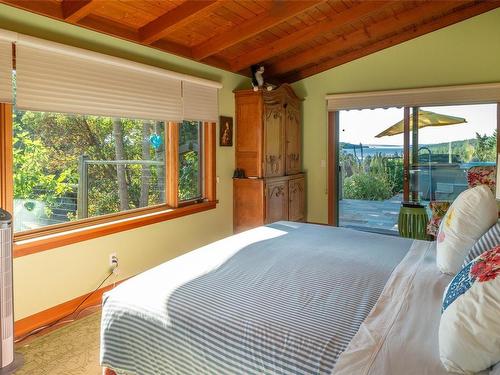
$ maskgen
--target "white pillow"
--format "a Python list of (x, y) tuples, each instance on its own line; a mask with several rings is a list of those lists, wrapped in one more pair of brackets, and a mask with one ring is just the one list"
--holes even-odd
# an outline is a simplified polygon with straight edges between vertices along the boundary
[(492, 226), (497, 222), (498, 213), (495, 198), (487, 185), (480, 185), (463, 192), (457, 197), (448, 210), (442, 221), (437, 237), (437, 250), (436, 259), (438, 268), (444, 273), (449, 274), (454, 274), (459, 271), (467, 255), (469, 250), (480, 237)]
[(443, 299), (443, 310), (439, 330), (439, 348), (441, 361), (447, 370), (463, 374), (475, 373), (486, 369), (500, 361), (500, 246), (496, 246), (482, 254), (462, 269), (452, 280), (445, 291)]

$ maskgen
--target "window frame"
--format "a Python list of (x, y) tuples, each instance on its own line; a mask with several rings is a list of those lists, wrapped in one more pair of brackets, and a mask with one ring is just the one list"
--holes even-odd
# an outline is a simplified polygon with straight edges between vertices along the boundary
[[(166, 192), (165, 203), (157, 205), (135, 209), (43, 227), (31, 230), (14, 233), (14, 257), (19, 257), (50, 249), (152, 224), (216, 208), (216, 180), (215, 171), (216, 149), (215, 145), (216, 133), (216, 123), (202, 121), (202, 172), (202, 198), (191, 201), (178, 202), (178, 153), (179, 123), (165, 121), (165, 134)], [(6, 103), (0, 103), (0, 206), (13, 214), (13, 128), (12, 117), (13, 105)]]
[[(342, 108), (336, 109), (331, 107), (327, 101), (327, 131), (328, 143), (327, 182), (328, 186), (327, 190), (328, 200), (328, 225), (333, 226), (338, 226), (339, 210), (338, 162), (339, 158), (339, 112)], [(469, 99), (469, 102), (462, 102), (457, 104), (449, 103), (443, 104), (407, 105), (403, 105), (404, 115), (404, 149), (408, 151), (410, 144), (410, 116), (412, 115), (410, 109), (415, 108), (436, 106), (439, 105), (453, 105), (496, 104), (497, 110), (496, 109), (497, 153), (500, 156), (500, 100), (496, 101), (487, 101), (481, 102), (479, 99), (475, 100)], [(404, 200), (408, 199), (411, 191), (409, 177), (410, 159), (409, 152), (404, 152), (404, 173), (403, 178)], [(358, 94), (345, 94), (347, 98), (356, 96)], [(418, 92), (432, 89), (416, 89), (412, 91)], [(330, 97), (342, 98), (342, 94), (336, 95), (331, 95)], [(384, 95), (392, 94), (392, 91), (383, 92)], [(399, 105), (391, 105), (387, 104), (386, 107), (396, 107)], [(367, 96), (377, 96), (373, 93), (368, 93)], [(375, 105), (368, 105), (368, 108), (375, 108)], [(366, 94), (361, 93), (360, 97)], [(398, 90), (393, 91), (398, 93)]]
[[(201, 157), (200, 168), (198, 173), (199, 183), (198, 183), (200, 190), (200, 196), (198, 197), (182, 200), (178, 199), (178, 206), (180, 207), (199, 202), (204, 199), (205, 190), (204, 181), (205, 180), (204, 175), (205, 168), (204, 157), (204, 151), (205, 147), (204, 143), (205, 137), (205, 129), (202, 121), (198, 121), (200, 125), (198, 132), (198, 136), (200, 141), (199, 148), (199, 157)], [(180, 163), (180, 157), (179, 153), (177, 157), (178, 159), (178, 163)], [(180, 133), (180, 127), (179, 130)]]

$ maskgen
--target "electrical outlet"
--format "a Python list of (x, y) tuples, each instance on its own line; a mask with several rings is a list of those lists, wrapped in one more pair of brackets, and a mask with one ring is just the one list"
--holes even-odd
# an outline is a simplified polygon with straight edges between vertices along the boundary
[(113, 268), (114, 266), (114, 268), (118, 267), (118, 259), (116, 251), (115, 253), (113, 253), (109, 254), (109, 266)]

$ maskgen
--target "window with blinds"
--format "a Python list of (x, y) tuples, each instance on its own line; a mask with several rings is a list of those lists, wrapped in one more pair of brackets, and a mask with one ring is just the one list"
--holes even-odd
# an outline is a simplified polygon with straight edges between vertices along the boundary
[[(15, 234), (23, 238), (94, 223), (151, 212), (205, 202), (214, 203), (216, 190), (204, 186), (213, 186), (215, 170), (215, 125), (218, 115), (218, 83), (80, 49), (17, 34), (9, 39), (0, 31), (0, 103), (12, 102), (15, 97), (11, 127), (14, 138), (9, 150), (1, 149), (2, 153), (13, 152), (13, 173), (10, 181), (1, 181), (12, 189)], [(15, 91), (12, 87), (12, 65), (13, 45), (15, 49)], [(205, 158), (211, 160), (210, 168), (204, 168)]]

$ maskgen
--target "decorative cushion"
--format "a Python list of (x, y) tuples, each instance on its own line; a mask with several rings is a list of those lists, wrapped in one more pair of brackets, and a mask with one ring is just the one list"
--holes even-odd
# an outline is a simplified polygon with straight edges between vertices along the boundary
[(468, 263), (476, 258), (485, 251), (494, 247), (500, 245), (500, 221), (496, 221), (498, 222), (490, 228), (473, 246), (465, 260), (463, 266), (467, 265)]
[(437, 251), (436, 258), (438, 267), (443, 273), (454, 274), (459, 271), (469, 251), (477, 240), (492, 226), (496, 223), (498, 214), (495, 197), (487, 186), (483, 185), (479, 185), (471, 189), (466, 190), (459, 195), (449, 208), (443, 220), (437, 236)]
[(496, 166), (475, 166), (477, 167), (472, 167), (468, 169), (467, 175), (467, 179), (469, 188), (475, 187), (479, 185), (484, 185), (488, 186), (491, 190), (493, 194), (495, 194), (496, 188)]
[(439, 230), (439, 227), (441, 223), (442, 219), (451, 205), (451, 202), (445, 201), (430, 201), (429, 205), (431, 212), (431, 217), (429, 222), (427, 226), (427, 234), (434, 236), (436, 236)]
[[(485, 185), (489, 187), (494, 195), (496, 192), (496, 166), (476, 166), (468, 169), (467, 176), (468, 188), (472, 188), (481, 185)], [(427, 227), (427, 234), (434, 236), (437, 236), (440, 224), (448, 209), (452, 202), (440, 201), (431, 201), (429, 204), (432, 214)]]
[(449, 371), (465, 374), (475, 373), (486, 369), (500, 361), (500, 294), (500, 246), (496, 246), (482, 254), (463, 268), (451, 281), (444, 293), (442, 313), (439, 330), (439, 348), (441, 360), (445, 368)]

